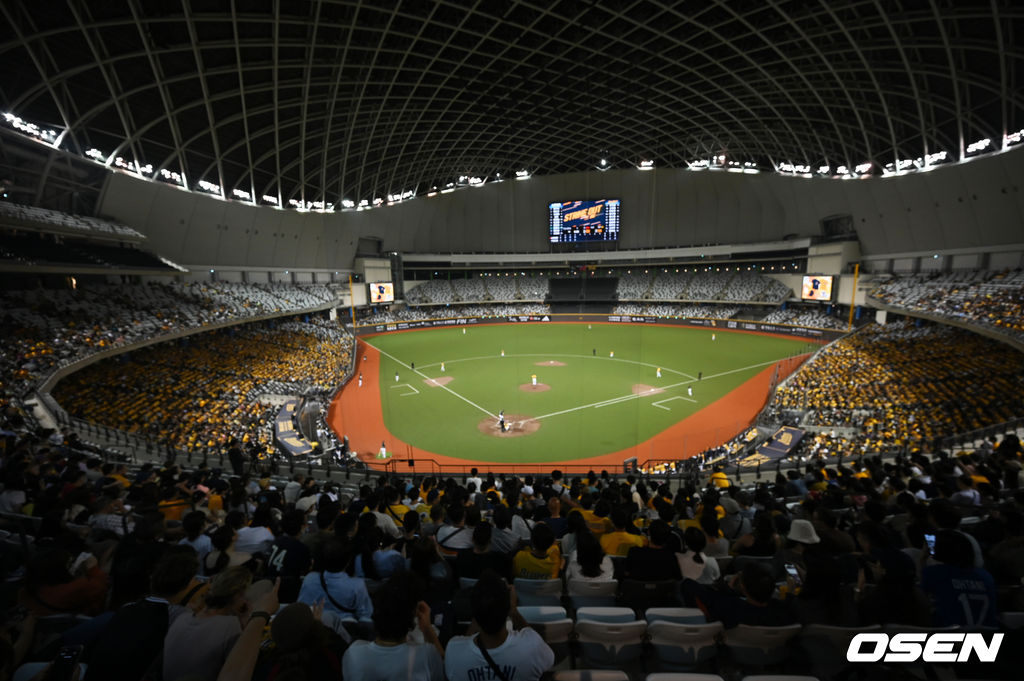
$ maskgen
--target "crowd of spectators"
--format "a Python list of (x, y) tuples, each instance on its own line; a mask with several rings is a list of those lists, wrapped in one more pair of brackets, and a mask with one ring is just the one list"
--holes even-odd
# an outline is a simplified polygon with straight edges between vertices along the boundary
[(1006, 345), (961, 329), (930, 323), (904, 321), (881, 325), (870, 325), (825, 347), (775, 392), (771, 405), (775, 410), (814, 409), (818, 425), (862, 427), (861, 433), (853, 439), (841, 437), (825, 447), (836, 453), (844, 445), (850, 448), (849, 454), (878, 451), (888, 447), (918, 446), (925, 441), (930, 448), (936, 439), (1000, 423), (1020, 416), (1020, 402), (1017, 398), (1024, 376), (1024, 356)]
[(400, 309), (392, 308), (371, 311), (357, 318), (357, 324), (364, 325), (390, 324), (401, 321), (415, 321), (429, 319), (449, 319), (455, 317), (495, 318), (528, 315), (541, 315), (550, 314), (550, 306), (540, 303), (496, 303), (495, 304), (428, 306), (420, 306)]
[(69, 415), (128, 432), (185, 451), (207, 451), (222, 448), (235, 441), (264, 453), (271, 449), (273, 417), (278, 408), (264, 397), (268, 394), (301, 395), (330, 394), (340, 386), (350, 365), (353, 338), (337, 325), (326, 320), (296, 321), (268, 321), (233, 327), (147, 347), (98, 362), (62, 379), (52, 394)]
[(455, 292), (450, 281), (445, 279), (437, 279), (428, 281), (414, 287), (406, 287), (405, 296), (407, 302), (414, 305), (427, 304), (445, 304), (455, 301)]
[(70, 214), (59, 211), (4, 201), (0, 201), (0, 217), (12, 218), (45, 226), (50, 226), (73, 230), (86, 235), (132, 241), (136, 240), (141, 241), (147, 239), (144, 235), (130, 227), (116, 222), (93, 217)]
[(847, 325), (846, 321), (817, 309), (797, 308), (787, 308), (785, 309), (776, 309), (764, 317), (761, 321), (765, 323), (785, 324), (795, 326), (816, 328), (837, 329), (835, 330), (845, 329)]
[(517, 293), (516, 278), (502, 277), (488, 277), (483, 280), (491, 300), (498, 301), (512, 301), (516, 299)]
[(474, 277), (473, 278), (455, 279), (451, 281), (452, 287), (454, 289), (456, 301), (482, 301), (487, 299), (488, 292), (481, 277)]
[(531, 276), (499, 277), (477, 277), (450, 279), (436, 279), (425, 282), (407, 290), (405, 296), (407, 302), (412, 305), (424, 305), (472, 302), (509, 301), (521, 300), (528, 301), (542, 301), (547, 297), (549, 289), (549, 278), (545, 276)]
[(693, 304), (687, 305), (671, 303), (618, 303), (613, 309), (613, 314), (637, 316), (649, 316), (667, 318), (725, 319), (731, 318), (740, 311), (739, 307), (727, 305), (703, 304)]
[(790, 289), (778, 280), (753, 272), (740, 272), (731, 276), (721, 295), (721, 300), (734, 301), (774, 301), (783, 300), (791, 295)]
[(513, 278), (516, 283), (518, 294), (516, 298), (531, 301), (542, 301), (549, 295), (550, 279), (548, 276), (521, 276)]
[(619, 300), (625, 301), (648, 300), (692, 300), (696, 301), (717, 300), (738, 302), (781, 301), (792, 295), (792, 291), (783, 283), (773, 278), (754, 272), (722, 272), (718, 271), (684, 272), (662, 272), (629, 272), (620, 276), (617, 291)]
[(916, 312), (923, 312), (1001, 332), (1020, 342), (1024, 342), (1024, 270), (1018, 269), (1013, 270), (989, 271), (968, 270), (959, 272), (905, 275), (893, 277), (871, 292), (871, 296), (888, 304)]
[[(608, 598), (642, 623), (648, 607), (687, 606), (691, 616), (733, 630), (738, 626), (839, 626), (1002, 627), (1003, 614), (1024, 609), (1020, 580), (1024, 570), (1024, 500), (1020, 441), (1010, 434), (986, 451), (960, 457), (868, 458), (829, 467), (823, 460), (740, 487), (717, 468), (699, 481), (672, 485), (600, 472), (567, 479), (564, 475), (498, 476), (474, 471), (464, 480), (385, 475), (346, 485), (295, 475), (286, 480), (262, 474), (235, 476), (216, 469), (103, 463), (75, 442), (26, 431), (17, 412), (3, 404), (0, 511), (4, 528), (5, 635), (0, 678), (22, 664), (45, 670), (61, 645), (80, 646), (84, 680), (159, 678), (169, 681), (189, 679), (489, 679), (489, 657), (515, 681), (535, 681), (557, 661), (544, 624), (531, 625), (518, 603), (540, 582), (554, 583), (553, 595), (580, 628), (580, 585), (612, 584)], [(794, 652), (778, 670), (830, 678), (811, 656)], [(1001, 674), (1020, 662), (1019, 629), (1003, 645)], [(723, 652), (715, 651), (703, 667), (720, 672)]]
[(642, 273), (638, 272), (620, 275), (616, 291), (618, 299), (623, 301), (640, 300), (646, 299), (656, 276), (649, 273)]
[(72, 289), (51, 289), (7, 290), (0, 293), (0, 322), (5, 340), (0, 349), (0, 382), (15, 394), (24, 395), (60, 364), (77, 360), (104, 349), (123, 346), (179, 331), (255, 316), (297, 311), (322, 306), (336, 297), (324, 286), (263, 285), (217, 282), (191, 283), (152, 283), (139, 285), (91, 284)]

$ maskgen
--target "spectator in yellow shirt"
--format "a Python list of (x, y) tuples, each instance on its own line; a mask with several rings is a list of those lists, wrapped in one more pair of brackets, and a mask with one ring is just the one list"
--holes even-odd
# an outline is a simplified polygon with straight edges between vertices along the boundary
[(519, 551), (515, 556), (513, 562), (513, 577), (524, 579), (557, 579), (562, 563), (560, 551), (555, 543), (555, 538), (552, 530), (546, 523), (537, 523), (531, 533), (531, 548)]
[(730, 482), (727, 476), (722, 469), (721, 466), (715, 466), (710, 479), (711, 483), (717, 488), (727, 488), (730, 486)]
[(647, 540), (643, 535), (629, 533), (626, 529), (629, 524), (629, 520), (625, 512), (621, 509), (614, 509), (611, 515), (614, 531), (600, 537), (600, 544), (605, 553), (612, 556), (626, 556), (630, 548), (637, 546), (647, 546)]
[(604, 534), (611, 531), (612, 527), (607, 515), (606, 511), (608, 504), (602, 500), (598, 502), (603, 512), (599, 515), (593, 504), (593, 496), (589, 493), (584, 493), (580, 498), (580, 510), (584, 518), (585, 523), (592, 534), (599, 538)]

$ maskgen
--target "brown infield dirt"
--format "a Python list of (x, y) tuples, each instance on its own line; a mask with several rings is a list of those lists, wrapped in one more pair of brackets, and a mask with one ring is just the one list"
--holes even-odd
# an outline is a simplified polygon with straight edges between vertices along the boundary
[(542, 392), (547, 391), (551, 389), (549, 385), (541, 383), (535, 385), (531, 384), (522, 384), (518, 387), (521, 391), (530, 392)]
[(439, 387), (447, 384), (453, 380), (453, 377), (449, 376), (442, 377), (423, 379), (425, 384), (430, 387)]
[(495, 437), (502, 438), (518, 437), (535, 433), (540, 427), (540, 422), (525, 415), (517, 414), (505, 414), (506, 423), (511, 424), (511, 428), (503, 433), (500, 429), (499, 424), (497, 419), (492, 417), (485, 418), (478, 423), (478, 429), (481, 433)]
[(648, 385), (642, 384), (634, 384), (632, 387), (633, 394), (641, 396), (653, 395), (663, 393), (663, 389)]
[(553, 360), (547, 360), (549, 361), (536, 362), (535, 365), (538, 366), (550, 367), (559, 366), (567, 366), (564, 362)]

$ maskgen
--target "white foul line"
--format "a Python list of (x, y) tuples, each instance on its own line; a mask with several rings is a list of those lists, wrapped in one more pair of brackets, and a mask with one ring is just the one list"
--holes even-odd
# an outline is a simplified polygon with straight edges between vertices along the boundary
[[(439, 387), (493, 418), (498, 417), (484, 408), (452, 390), (445, 385), (438, 384)], [(389, 353), (365, 341), (362, 341), (373, 347), (381, 354), (389, 358), (404, 367), (409, 369), (426, 380), (432, 379), (418, 370), (413, 369), (408, 365), (398, 359)]]
[(662, 406), (664, 403), (669, 402), (675, 400), (684, 400), (696, 403), (696, 400), (687, 397), (679, 396), (675, 396), (658, 401), (652, 403), (652, 406), (669, 411), (671, 411), (670, 407)]
[[(624, 396), (583, 405), (535, 417), (534, 420), (538, 420), (568, 413), (588, 408), (606, 406), (610, 404), (624, 402), (629, 400), (651, 395), (650, 391), (642, 394), (631, 394)], [(756, 368), (776, 363), (783, 360), (777, 359), (773, 359), (768, 361), (734, 369), (711, 375), (705, 376), (704, 380), (715, 378)], [(696, 380), (688, 380), (662, 387), (662, 391), (694, 383)]]
[(400, 384), (389, 386), (393, 389), (399, 387), (405, 387), (413, 391), (411, 392), (406, 392), (401, 394), (400, 396), (410, 396), (415, 394), (419, 394), (418, 390), (410, 384)]

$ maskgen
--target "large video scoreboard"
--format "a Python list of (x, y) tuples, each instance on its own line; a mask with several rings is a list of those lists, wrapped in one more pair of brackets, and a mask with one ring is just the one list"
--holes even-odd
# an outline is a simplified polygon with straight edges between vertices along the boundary
[(619, 237), (620, 199), (602, 199), (590, 201), (574, 201), (549, 204), (549, 242), (554, 243), (566, 243), (596, 241), (616, 241)]

